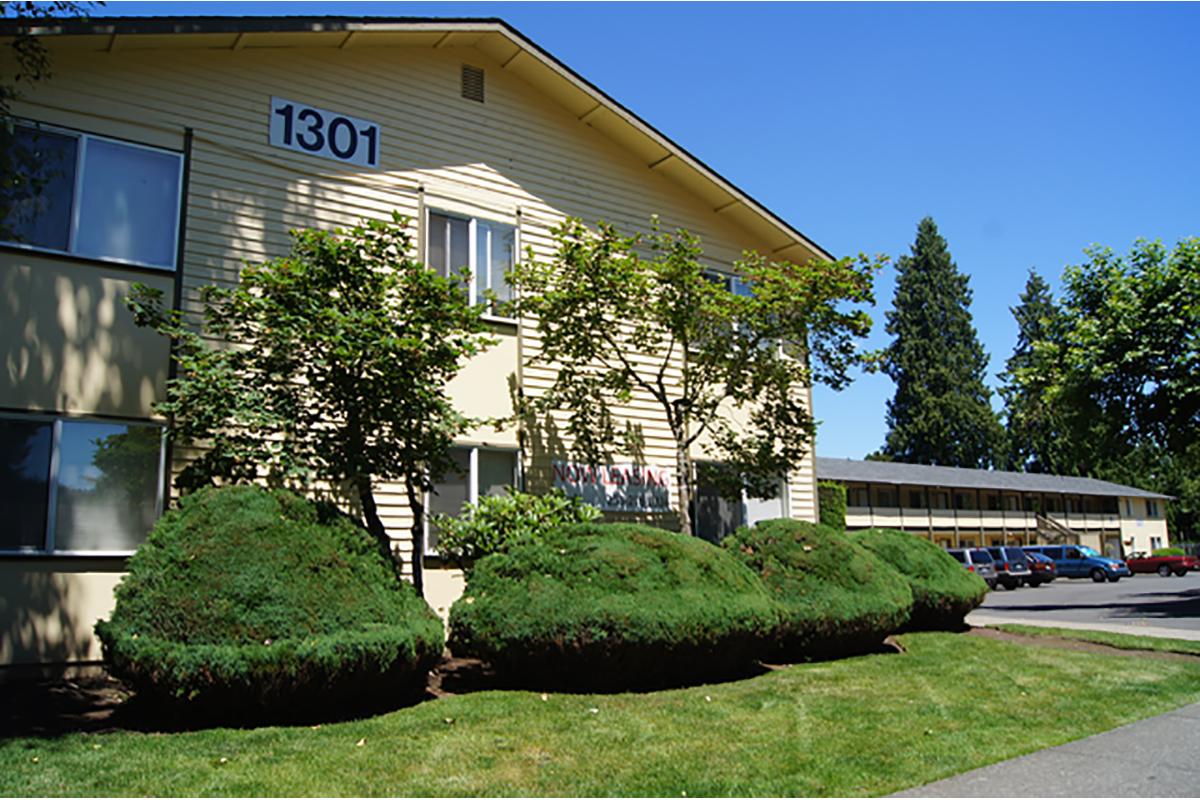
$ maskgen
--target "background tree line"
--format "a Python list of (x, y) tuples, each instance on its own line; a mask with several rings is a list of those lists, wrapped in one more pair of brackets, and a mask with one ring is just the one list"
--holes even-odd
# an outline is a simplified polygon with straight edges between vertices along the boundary
[(1167, 508), (1172, 535), (1193, 538), (1200, 515), (1200, 239), (1186, 238), (1170, 249), (1157, 242), (1138, 241), (1126, 255), (1099, 246), (1085, 250), (1085, 262), (1065, 269), (1060, 297), (1054, 297), (1047, 282), (1032, 269), (1013, 314), (1018, 326), (1018, 340), (999, 377), (1003, 411), (995, 412), (984, 379), (988, 360), (970, 318), (971, 291), (931, 218), (922, 220), (910, 255), (900, 258), (893, 309), (886, 314), (892, 342), (873, 357), (875, 366), (894, 380), (897, 392), (887, 406), (888, 434), (882, 449), (868, 457), (914, 463), (1094, 477), (1176, 496)]

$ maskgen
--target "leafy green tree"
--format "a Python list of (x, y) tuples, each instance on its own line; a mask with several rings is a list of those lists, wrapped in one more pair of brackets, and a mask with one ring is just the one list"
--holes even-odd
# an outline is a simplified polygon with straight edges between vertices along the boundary
[[(519, 312), (535, 318), (541, 347), (529, 361), (556, 365), (556, 381), (543, 394), (522, 400), (523, 413), (567, 412), (566, 428), (578, 453), (597, 463), (618, 447), (632, 453), (639, 449), (637, 430), (621, 429), (611, 409), (639, 394), (657, 405), (668, 425), (675, 446), (680, 528), (691, 534), (696, 475), (692, 446), (706, 440), (709, 456), (720, 462), (705, 475), (727, 499), (740, 498), (742, 491), (767, 499), (778, 491), (779, 478), (797, 466), (812, 441), (814, 423), (805, 402), (805, 389), (816, 379), (839, 389), (849, 381), (847, 370), (859, 360), (854, 341), (868, 332), (871, 318), (854, 305), (873, 302), (872, 281), (878, 265), (864, 258), (801, 264), (773, 261), (751, 252), (734, 264), (736, 284), (711, 272), (702, 264), (700, 240), (686, 231), (662, 232), (655, 223), (649, 236), (625, 236), (606, 223), (591, 231), (579, 219), (569, 219), (554, 230), (558, 252), (545, 263), (531, 257), (514, 269)], [(748, 424), (734, 425), (729, 411), (741, 412)]]
[(1055, 370), (1045, 359), (1047, 351), (1035, 352), (1036, 343), (1056, 341), (1062, 332), (1061, 312), (1054, 302), (1048, 283), (1032, 268), (1018, 306), (1010, 309), (1018, 325), (1018, 337), (1013, 353), (1000, 377), (1002, 384), (1000, 392), (1005, 404), (1005, 433), (1004, 468), (1026, 472), (1063, 474), (1071, 472), (1070, 464), (1062, 457), (1062, 421), (1058, 419), (1053, 406), (1047, 401), (1046, 390), (1051, 384)]
[(454, 410), (445, 388), (467, 359), (491, 343), (480, 317), (483, 305), (471, 306), (459, 280), (446, 278), (411, 257), (414, 247), (404, 219), (395, 213), (391, 222), (365, 221), (348, 231), (294, 230), (290, 255), (244, 269), (235, 288), (206, 287), (200, 292), (205, 314), (199, 331), (190, 327), (182, 313), (163, 309), (161, 292), (138, 285), (128, 299), (139, 325), (149, 325), (172, 339), (178, 370), (158, 410), (173, 417), (172, 439), (202, 451), (179, 475), (179, 485), (186, 490), (217, 482), (249, 482), (265, 478), (269, 483), (312, 492), (326, 488), (348, 490), (358, 501), (364, 523), (384, 548), (391, 544), (373, 497), (376, 481), (403, 481), (413, 515), (414, 581), (421, 589), (420, 554), (422, 550), (426, 492), (432, 488), (431, 478), (453, 468), (448, 452), (455, 438), (476, 423)]
[(960, 273), (932, 217), (921, 220), (910, 255), (899, 258), (893, 310), (888, 312), (886, 331), (895, 338), (879, 356), (879, 366), (896, 384), (895, 396), (887, 403), (888, 434), (881, 452), (899, 462), (978, 468), (993, 465), (1003, 432), (990, 403), (991, 392), (983, 382), (988, 359), (974, 329), (970, 311), (971, 294), (967, 276)]
[[(1034, 353), (1047, 366), (1050, 380), (1041, 393), (1063, 421), (1062, 434), (1077, 472), (1156, 490), (1178, 497), (1170, 504), (1172, 529), (1184, 533), (1193, 532), (1200, 521), (1200, 301), (1200, 238), (1187, 238), (1168, 251), (1160, 242), (1137, 241), (1128, 255), (1118, 255), (1106, 248), (1087, 249), (1088, 262), (1067, 268), (1064, 274), (1061, 333), (1035, 344)], [(1016, 379), (1021, 386), (1036, 386), (1037, 375), (1028, 370), (1017, 370)]]

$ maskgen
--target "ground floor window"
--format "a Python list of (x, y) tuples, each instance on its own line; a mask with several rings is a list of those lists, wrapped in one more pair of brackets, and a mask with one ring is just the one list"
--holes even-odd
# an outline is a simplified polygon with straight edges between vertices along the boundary
[(5, 521), (0, 526), (0, 551), (62, 553), (129, 553), (142, 542), (161, 511), (164, 462), (163, 426), (146, 422), (123, 422), (104, 420), (0, 415), (0, 511)]
[[(503, 495), (509, 487), (517, 485), (519, 464), (518, 451), (477, 447), (455, 447), (450, 451), (454, 467), (436, 480), (427, 501), (426, 507), (430, 517), (436, 514), (457, 517), (467, 503), (476, 503), (482, 497)], [(437, 536), (436, 525), (427, 524), (426, 548), (427, 554), (436, 554)]]
[(719, 542), (744, 525), (752, 525), (763, 520), (787, 517), (784, 500), (786, 488), (782, 479), (775, 497), (763, 500), (746, 496), (735, 502), (723, 498), (712, 484), (704, 479), (700, 469), (692, 508), (692, 522), (695, 535), (714, 543)]
[(722, 497), (711, 484), (701, 481), (696, 485), (696, 495), (693, 505), (693, 528), (696, 535), (713, 543), (717, 543), (743, 525), (745, 520), (743, 504), (739, 502), (732, 502)]

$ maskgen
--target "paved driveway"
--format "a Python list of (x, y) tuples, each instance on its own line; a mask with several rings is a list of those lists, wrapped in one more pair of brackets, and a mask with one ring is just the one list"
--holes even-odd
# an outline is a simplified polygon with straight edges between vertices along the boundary
[(1200, 638), (1200, 573), (1192, 572), (1184, 577), (1162, 578), (1156, 575), (1138, 575), (1112, 583), (1097, 584), (1088, 579), (1059, 579), (1038, 588), (1023, 587), (1012, 591), (1000, 589), (990, 592), (982, 607), (968, 617), (968, 621), (978, 625), (1005, 622), (1051, 625), (1062, 623), (1061, 627), (1093, 627), (1099, 629), (1162, 635), (1178, 632), (1179, 638)]

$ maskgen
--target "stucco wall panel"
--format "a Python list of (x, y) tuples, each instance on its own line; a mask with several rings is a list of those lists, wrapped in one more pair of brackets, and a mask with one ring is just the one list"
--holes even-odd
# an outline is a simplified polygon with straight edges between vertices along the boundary
[(171, 296), (172, 276), (140, 273), (90, 264), (77, 264), (65, 259), (10, 251), (0, 255), (0, 299), (4, 313), (0, 314), (0, 409), (29, 410), (145, 418), (152, 415), (151, 404), (162, 395), (167, 373), (167, 341), (147, 329), (138, 329), (123, 302), (133, 282), (142, 282)]
[(123, 559), (47, 559), (11, 558), (0, 561), (0, 664), (13, 665), (99, 660), (101, 656), (99, 644), (91, 630), (96, 621), (109, 615), (114, 603), (113, 592), (123, 573)]

